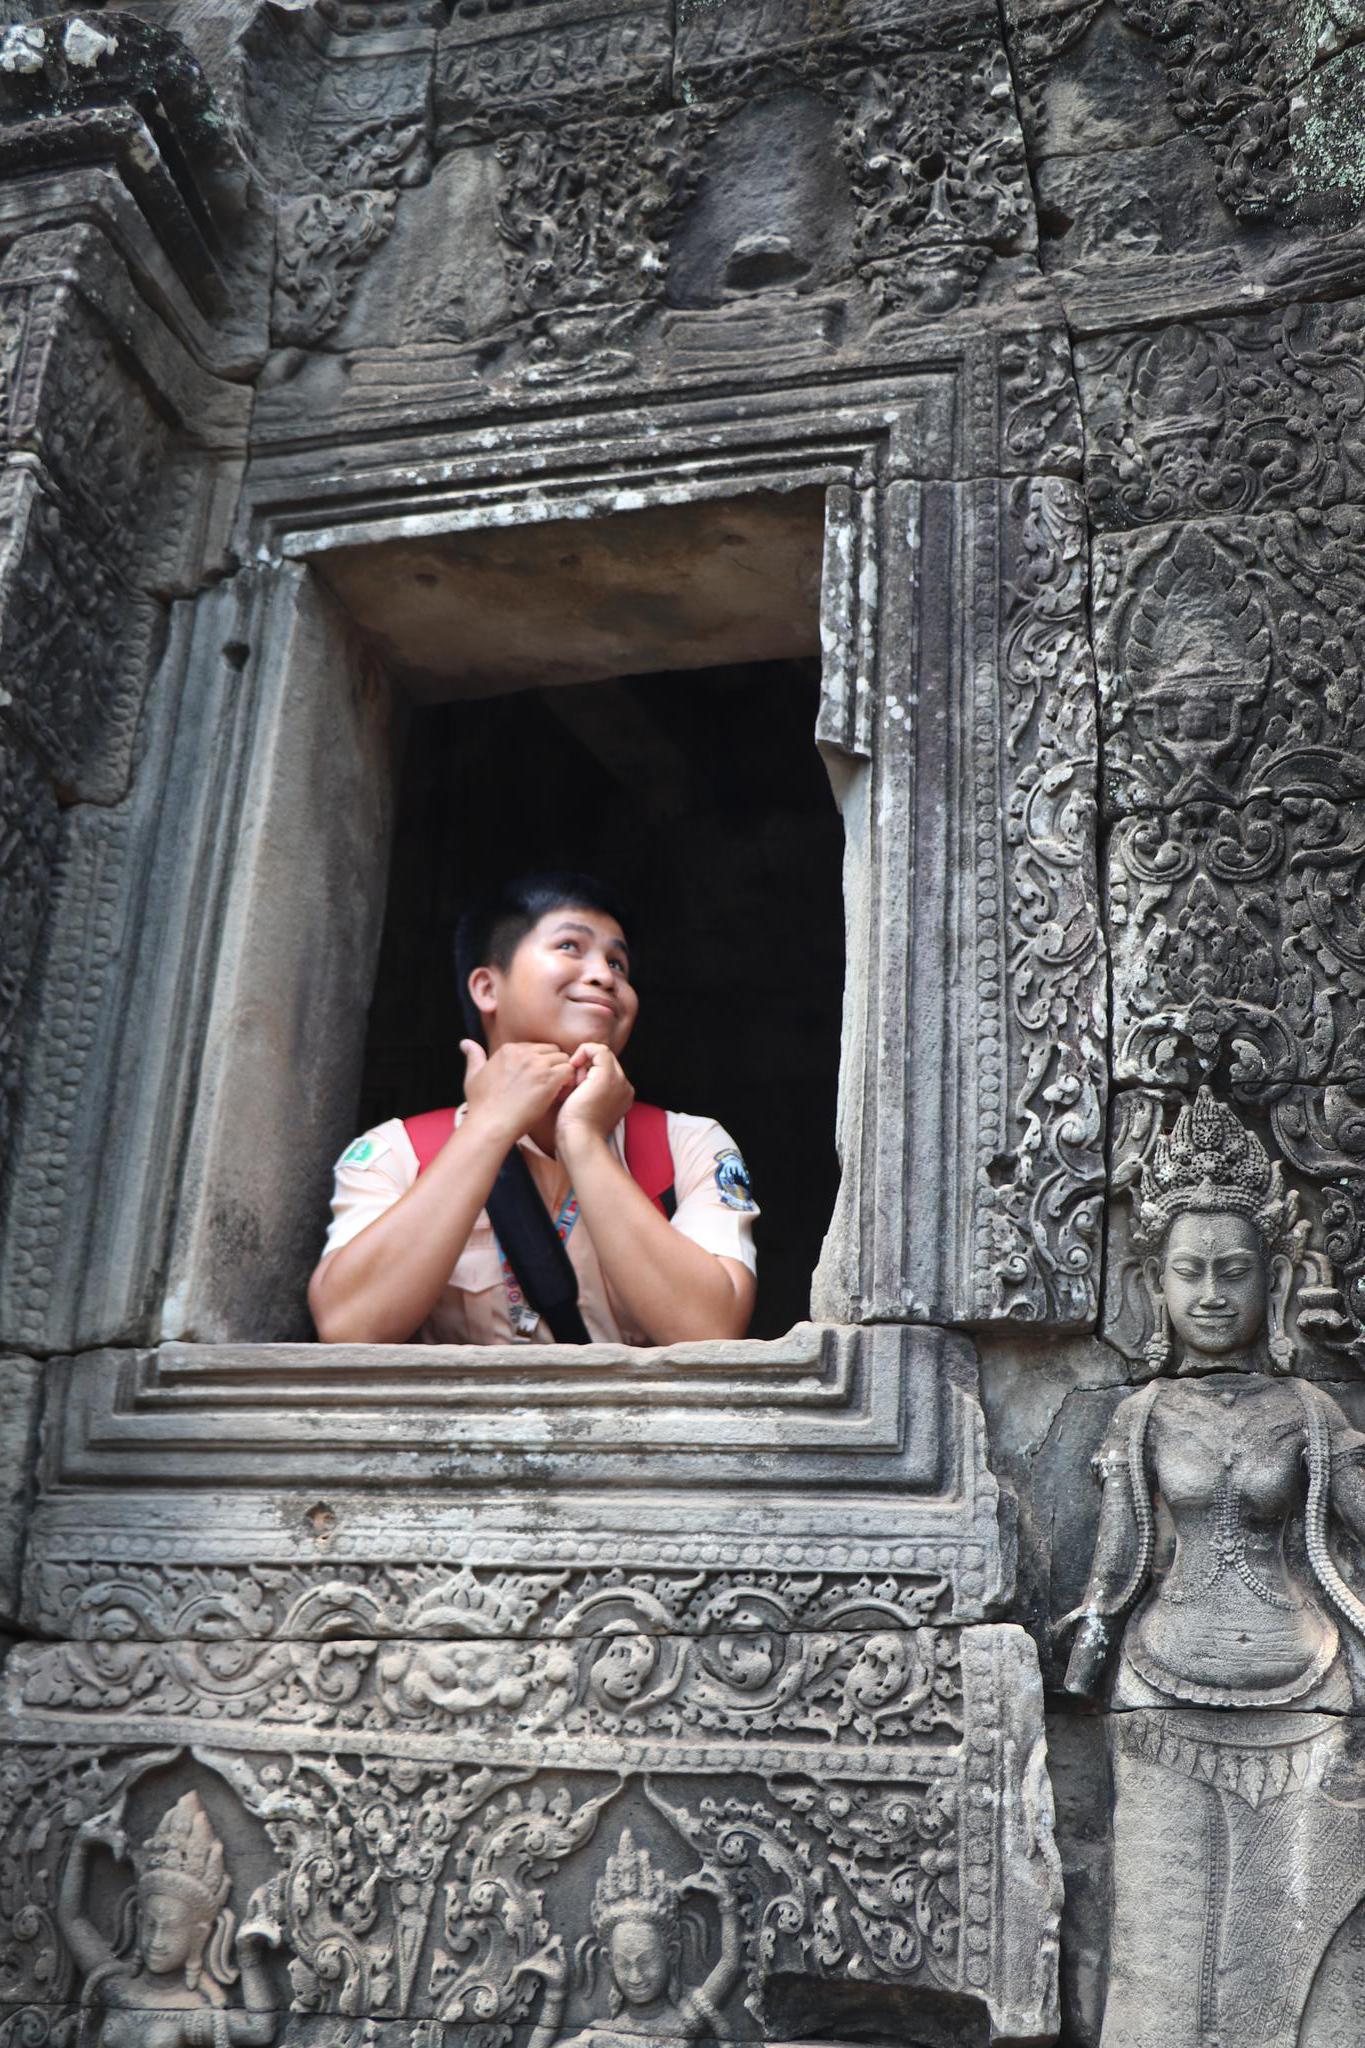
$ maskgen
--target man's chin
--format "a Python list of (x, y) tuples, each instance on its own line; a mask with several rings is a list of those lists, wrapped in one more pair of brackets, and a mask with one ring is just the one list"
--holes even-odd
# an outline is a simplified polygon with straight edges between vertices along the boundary
[(566, 1028), (566, 1035), (560, 1042), (567, 1053), (586, 1045), (604, 1045), (612, 1047), (619, 1034), (619, 1020), (609, 1014), (587, 1011), (582, 1018), (574, 1018)]

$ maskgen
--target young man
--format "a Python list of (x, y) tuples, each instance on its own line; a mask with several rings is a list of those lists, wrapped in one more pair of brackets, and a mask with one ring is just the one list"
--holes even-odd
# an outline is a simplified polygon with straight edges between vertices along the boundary
[(464, 1039), (465, 1099), (447, 1139), (423, 1169), (407, 1125), (395, 1118), (357, 1138), (337, 1164), (331, 1228), (309, 1288), (310, 1308), (322, 1342), (551, 1342), (551, 1331), (528, 1304), (484, 1208), (506, 1155), (518, 1146), (572, 1264), (583, 1321), (593, 1341), (651, 1344), (744, 1336), (755, 1303), (754, 1205), (741, 1157), (723, 1128), (706, 1118), (667, 1113), (675, 1207), (670, 1218), (626, 1170), (624, 1146), (633, 1091), (620, 1062), (638, 1013), (624, 918), (607, 889), (582, 875), (546, 874), (513, 881), (462, 919), (455, 954), (466, 1016), (477, 1035)]

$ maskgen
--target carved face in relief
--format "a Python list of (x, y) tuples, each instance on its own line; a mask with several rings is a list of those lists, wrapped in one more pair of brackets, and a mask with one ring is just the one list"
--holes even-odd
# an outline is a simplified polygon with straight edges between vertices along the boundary
[(641, 2006), (652, 2004), (664, 1996), (670, 1978), (670, 1956), (666, 1933), (656, 1922), (642, 1919), (623, 1919), (611, 1929), (608, 1947), (613, 1976), (627, 2004)]
[(139, 1888), (138, 1927), (138, 1945), (144, 1969), (152, 1975), (179, 1975), (198, 1962), (210, 1931), (206, 1917), (187, 1900), (166, 1887), (150, 1883)]
[(1260, 1235), (1250, 1219), (1239, 1215), (1186, 1213), (1176, 1218), (1168, 1234), (1154, 1284), (1164, 1299), (1175, 1337), (1185, 1352), (1217, 1359), (1248, 1350), (1266, 1327), (1268, 1304), (1267, 1262)]

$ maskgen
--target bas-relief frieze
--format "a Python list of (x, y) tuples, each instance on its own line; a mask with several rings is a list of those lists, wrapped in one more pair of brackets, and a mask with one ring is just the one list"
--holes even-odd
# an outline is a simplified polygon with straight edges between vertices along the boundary
[[(977, 1998), (1008, 2037), (1046, 2037), (1057, 2019), (1050, 1986), (1056, 1938), (1055, 1862), (1032, 1650), (1018, 1629), (984, 1627), (959, 1636), (934, 1735), (915, 1737), (909, 1723), (943, 1674), (928, 1639), (880, 1651), (868, 1696), (878, 1720), (816, 1746), (681, 1723), (675, 1735), (565, 1745), (570, 1767), (494, 1731), (468, 1751), (447, 1731), (433, 1749), (351, 1733), (322, 1747), (230, 1714), (186, 1739), (150, 1700), (129, 1715), (102, 1713), (99, 1750), (74, 1719), (20, 1710), (0, 1772), (7, 1821), (0, 1853), (0, 1895), (30, 1904), (5, 1927), (0, 1990), (12, 2003), (62, 2003), (78, 1990), (96, 2011), (173, 2009), (166, 2040), (212, 2039), (227, 1985), (242, 1973), (232, 2008), (476, 2022), (507, 2043), (528, 2027), (547, 2045), (605, 2025), (630, 2040), (670, 2032), (766, 2039), (768, 1985), (781, 1973), (926, 1988)], [(136, 1876), (138, 1893), (126, 1936), (97, 1936)], [(182, 1875), (171, 1905), (152, 1896), (167, 1865)], [(743, 1698), (746, 1662), (738, 1645), (726, 1683)], [(1000, 1772), (1007, 1753), (1018, 1758), (1002, 1799)], [(111, 2016), (102, 2039), (125, 2038)], [(700, 1924), (683, 1940), (689, 1908)]]
[[(307, 1640), (366, 1630), (380, 1637), (494, 1639), (540, 1636), (573, 1637), (609, 1626), (638, 1634), (710, 1634), (743, 1623), (779, 1633), (914, 1628), (929, 1619), (949, 1619), (959, 1601), (977, 1599), (985, 1587), (985, 1544), (956, 1547), (925, 1539), (915, 1554), (917, 1568), (817, 1571), (771, 1569), (630, 1570), (623, 1566), (543, 1572), (423, 1563), (400, 1564), (323, 1559), (286, 1565), (123, 1561), (61, 1554), (75, 1546), (53, 1535), (30, 1564), (26, 1582), (28, 1622), (43, 1635), (74, 1640)], [(325, 1513), (311, 1515), (317, 1543), (326, 1550), (334, 1538), (336, 1510), (323, 1502)]]
[(528, 1758), (569, 1763), (592, 1756), (604, 1740), (655, 1737), (687, 1739), (764, 1735), (818, 1743), (857, 1736), (936, 1740), (963, 1729), (959, 1631), (887, 1629), (875, 1634), (789, 1635), (763, 1623), (763, 1606), (754, 1600), (696, 1639), (627, 1631), (628, 1604), (590, 1636), (530, 1642), (399, 1639), (387, 1645), (332, 1636), (321, 1644), (201, 1643), (16, 1645), (8, 1668), (11, 1696), (23, 1712), (134, 1716), (141, 1722), (250, 1721), (265, 1730), (391, 1732), (424, 1736), (458, 1731), (504, 1742)]

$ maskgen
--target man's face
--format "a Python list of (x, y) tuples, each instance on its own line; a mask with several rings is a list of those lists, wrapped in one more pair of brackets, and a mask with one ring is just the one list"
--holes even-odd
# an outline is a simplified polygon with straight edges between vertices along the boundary
[(629, 953), (619, 924), (603, 912), (568, 904), (545, 913), (519, 944), (506, 971), (490, 966), (474, 969), (469, 986), (483, 1017), (490, 1051), (508, 1042), (549, 1043), (568, 1053), (587, 1043), (602, 1043), (619, 1055), (627, 1043), (638, 1012), (638, 997), (630, 981)]

